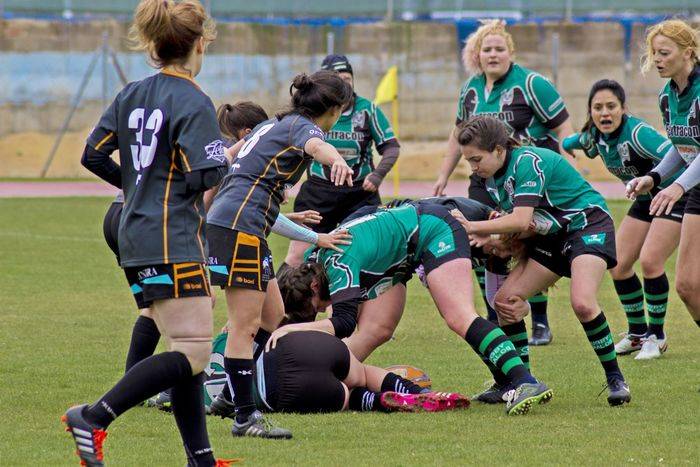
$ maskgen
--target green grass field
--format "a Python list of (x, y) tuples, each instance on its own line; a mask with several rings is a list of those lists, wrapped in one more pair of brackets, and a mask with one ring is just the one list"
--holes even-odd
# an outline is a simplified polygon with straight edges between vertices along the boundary
[[(314, 416), (274, 415), (275, 420), (295, 433), (291, 442), (231, 438), (229, 421), (209, 418), (209, 432), (217, 457), (243, 457), (247, 465), (438, 465), (553, 464), (618, 465), (623, 463), (700, 465), (700, 361), (698, 357), (698, 330), (673, 291), (667, 321), (669, 352), (659, 361), (639, 362), (624, 356), (620, 362), (634, 396), (631, 406), (610, 409), (601, 391), (605, 376), (568, 304), (568, 282), (563, 279), (552, 293), (549, 308), (554, 337), (552, 346), (532, 349), (533, 373), (554, 388), (555, 397), (549, 405), (539, 406), (525, 417), (507, 417), (500, 406), (474, 405), (467, 411), (433, 414), (371, 414), (347, 413)], [(135, 308), (122, 274), (102, 238), (101, 221), (110, 200), (103, 198), (65, 199), (0, 199), (0, 411), (0, 465), (77, 465), (72, 441), (58, 420), (69, 405), (95, 400), (121, 376)], [(480, 390), (490, 374), (465, 342), (447, 330), (426, 291), (415, 281), (410, 284), (408, 304), (394, 339), (372, 355), (368, 363), (384, 366), (399, 363), (410, 363), (429, 371), (435, 388), (472, 394)], [(172, 416), (153, 409), (134, 408), (112, 425), (105, 449), (109, 465), (185, 465), (183, 451)], [(625, 320), (608, 276), (598, 296), (615, 334), (625, 330)], [(275, 236), (270, 240), (277, 263), (284, 257), (287, 241)], [(215, 312), (217, 327), (225, 322), (224, 299), (220, 296)], [(625, 203), (612, 203), (617, 219), (625, 213)], [(673, 278), (673, 262), (666, 269)]]

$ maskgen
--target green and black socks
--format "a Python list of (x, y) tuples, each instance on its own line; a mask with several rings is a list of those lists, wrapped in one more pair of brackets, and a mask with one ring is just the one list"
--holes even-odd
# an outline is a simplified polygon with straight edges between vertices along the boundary
[(617, 362), (616, 353), (612, 336), (607, 321), (602, 311), (592, 320), (585, 323), (581, 323), (589, 341), (605, 371), (608, 382), (617, 378), (623, 379), (622, 374)]
[(644, 278), (644, 293), (648, 316), (648, 333), (656, 335), (657, 338), (662, 339), (665, 337), (663, 329), (668, 302), (669, 288), (669, 283), (665, 273), (656, 278)]
[(499, 327), (484, 318), (478, 317), (473, 322), (467, 331), (465, 339), (478, 354), (485, 357), (507, 377), (509, 381), (517, 385), (524, 383), (531, 383), (535, 381), (519, 356), (513, 344)]
[(530, 371), (529, 351), (528, 338), (525, 320), (520, 321), (512, 324), (503, 325), (500, 327), (513, 344), (525, 367)]
[(531, 309), (532, 320), (533, 326), (538, 323), (548, 326), (547, 310), (548, 298), (544, 292), (541, 292), (528, 299)]
[(614, 285), (626, 315), (628, 323), (628, 333), (640, 337), (646, 335), (648, 329), (644, 309), (644, 292), (640, 281), (635, 273), (631, 278), (620, 280), (614, 280)]

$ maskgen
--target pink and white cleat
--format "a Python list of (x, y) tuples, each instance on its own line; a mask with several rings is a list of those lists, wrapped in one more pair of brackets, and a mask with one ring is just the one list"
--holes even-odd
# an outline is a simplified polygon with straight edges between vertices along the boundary
[(433, 392), (418, 394), (406, 394), (394, 392), (385, 392), (381, 394), (380, 403), (389, 410), (393, 411), (410, 412), (436, 412), (470, 407), (470, 401), (468, 397), (457, 393)]

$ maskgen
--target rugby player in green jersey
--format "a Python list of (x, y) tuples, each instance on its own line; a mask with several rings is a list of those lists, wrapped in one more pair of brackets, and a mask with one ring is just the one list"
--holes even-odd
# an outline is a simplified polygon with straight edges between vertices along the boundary
[[(560, 142), (573, 132), (568, 112), (560, 95), (551, 82), (541, 75), (514, 62), (515, 49), (512, 37), (505, 27), (505, 22), (499, 20), (485, 21), (468, 39), (463, 51), (463, 61), (465, 68), (472, 76), (464, 85), (460, 93), (456, 121), (456, 125), (475, 115), (490, 115), (504, 122), (512, 136), (522, 144), (548, 148), (561, 153), (573, 163), (573, 157), (562, 150)], [(530, 299), (533, 323), (533, 334), (530, 340), (530, 345), (548, 345), (552, 338), (547, 317), (547, 295), (539, 294)], [(441, 196), (449, 178), (461, 156), (453, 131), (449, 136), (447, 153), (444, 158), (437, 181), (433, 189), (433, 196)], [(490, 205), (492, 201), (485, 191), (483, 179), (472, 173), (469, 188), (469, 197)], [(484, 276), (483, 267), (476, 270), (483, 292)], [(493, 311), (489, 310), (493, 318)]]
[[(279, 339), (291, 332), (321, 330), (342, 338), (350, 336), (356, 328), (360, 305), (402, 285), (418, 265), (423, 266), (430, 294), (448, 327), (471, 345), (475, 352), (501, 373), (509, 390), (504, 391), (508, 414), (526, 413), (534, 403), (549, 401), (553, 393), (543, 384), (534, 379), (515, 351), (514, 345), (495, 324), (477, 315), (474, 306), (470, 276), (471, 256), (466, 232), (445, 206), (420, 202), (406, 204), (394, 209), (381, 210), (340, 225), (352, 234), (353, 242), (347, 246), (340, 246), (341, 251), (320, 248), (313, 261), (324, 266), (317, 274), (306, 262), (292, 270), (317, 277), (312, 280), (310, 289), (305, 296), (296, 297), (295, 301), (307, 301), (314, 310), (321, 311), (332, 303), (334, 315), (327, 319), (284, 326), (273, 332), (268, 345), (272, 348)], [(288, 291), (282, 291), (284, 297)]]
[[(676, 203), (671, 213), (654, 216), (650, 214), (651, 195), (641, 195), (635, 200), (616, 231), (617, 266), (610, 271), (617, 292), (627, 317), (628, 333), (616, 345), (617, 355), (625, 355), (640, 350), (635, 359), (642, 360), (660, 357), (667, 347), (663, 326), (668, 302), (669, 284), (665, 271), (665, 262), (678, 246), (685, 203), (685, 198)], [(588, 158), (600, 157), (610, 172), (625, 183), (648, 172), (665, 157), (675, 157), (677, 152), (671, 141), (645, 122), (627, 113), (625, 105), (625, 91), (617, 81), (604, 79), (597, 82), (592, 86), (588, 101), (588, 119), (581, 132), (567, 137), (562, 144), (569, 151), (582, 150)], [(644, 288), (632, 267), (639, 259), (643, 274)], [(659, 187), (664, 188), (672, 183), (677, 177), (671, 177)], [(648, 324), (645, 315), (645, 300), (648, 316)]]
[[(335, 186), (330, 180), (330, 169), (317, 162), (312, 162), (307, 171), (308, 178), (301, 186), (294, 203), (294, 212), (313, 210), (320, 214), (320, 222), (310, 227), (317, 233), (327, 233), (335, 229), (340, 222), (353, 212), (365, 206), (378, 206), (381, 202), (378, 189), (384, 178), (396, 162), (399, 155), (399, 143), (389, 122), (381, 109), (369, 100), (354, 93), (352, 98), (336, 123), (326, 136), (326, 141), (335, 147), (353, 170), (353, 186)], [(353, 70), (347, 58), (343, 55), (328, 55), (322, 62), (321, 69), (335, 71), (349, 86), (354, 86)], [(302, 261), (304, 251), (311, 245), (307, 243), (293, 240), (290, 244), (285, 262), (279, 267), (281, 272), (287, 265), (298, 266)], [(375, 168), (373, 146), (382, 158)]]
[(684, 169), (683, 173), (672, 183), (655, 195), (651, 203), (650, 214), (667, 214), (673, 211), (675, 205), (687, 193), (688, 197), (684, 211), (676, 269), (676, 289), (695, 322), (700, 326), (700, 249), (697, 237), (700, 233), (700, 129), (700, 42), (697, 31), (682, 20), (668, 20), (652, 27), (646, 35), (646, 53), (642, 71), (647, 71), (655, 66), (661, 77), (670, 79), (660, 94), (659, 101), (663, 120), (668, 136), (679, 153), (674, 157), (667, 157), (645, 176), (635, 179), (628, 184), (628, 194), (633, 197), (649, 192), (675, 175), (677, 170)]
[[(476, 174), (486, 179), (487, 190), (501, 210), (508, 214), (492, 220), (472, 222), (461, 220), (474, 245), (480, 246), (490, 240), (492, 234), (535, 233), (527, 242), (526, 255), (511, 272), (495, 296), (495, 306), (503, 331), (510, 336), (517, 336), (527, 332), (523, 318), (528, 313), (523, 301), (534, 294), (551, 286), (563, 276), (571, 277), (571, 305), (605, 371), (609, 391), (608, 402), (614, 406), (631, 401), (630, 393), (618, 364), (611, 332), (596, 297), (605, 271), (616, 265), (614, 225), (603, 197), (591, 187), (570, 164), (553, 151), (532, 146), (520, 146), (510, 136), (504, 123), (490, 116), (474, 116), (458, 127), (456, 136), (464, 156)], [(521, 353), (527, 353), (527, 347), (520, 349)]]

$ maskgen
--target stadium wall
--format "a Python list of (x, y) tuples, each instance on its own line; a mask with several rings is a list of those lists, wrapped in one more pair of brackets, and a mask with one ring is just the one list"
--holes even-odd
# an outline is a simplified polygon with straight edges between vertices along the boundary
[[(453, 123), (460, 86), (466, 78), (459, 61), (458, 31), (456, 25), (431, 22), (355, 23), (336, 28), (330, 25), (266, 25), (250, 23), (220, 23), (218, 39), (210, 48), (199, 82), (216, 103), (246, 99), (257, 101), (271, 113), (286, 104), (290, 80), (296, 73), (317, 69), (327, 49), (328, 33), (333, 33), (335, 51), (349, 56), (356, 73), (356, 87), (359, 94), (371, 97), (384, 71), (391, 65), (398, 65), (400, 72), (400, 135), (405, 140), (443, 140)], [(7, 157), (7, 151), (14, 151), (19, 137), (26, 134), (35, 135), (30, 141), (52, 140), (69, 110), (73, 96), (93, 54), (106, 31), (129, 80), (139, 79), (154, 71), (146, 65), (142, 54), (130, 51), (125, 40), (128, 24), (113, 21), (83, 22), (8, 20), (0, 24), (0, 157)], [(639, 23), (631, 28), (631, 60), (626, 64), (623, 26), (614, 22), (521, 24), (510, 27), (516, 43), (516, 58), (518, 62), (556, 80), (577, 128), (583, 123), (588, 89), (595, 80), (605, 77), (619, 80), (627, 88), (630, 111), (660, 127), (656, 96), (663, 83), (654, 73), (642, 77), (638, 67), (645, 26)], [(84, 99), (68, 129), (83, 138), (120, 86), (113, 69), (99, 64), (85, 91)], [(553, 48), (558, 34), (558, 67), (553, 68)], [(28, 166), (41, 165), (41, 161), (27, 161)]]

